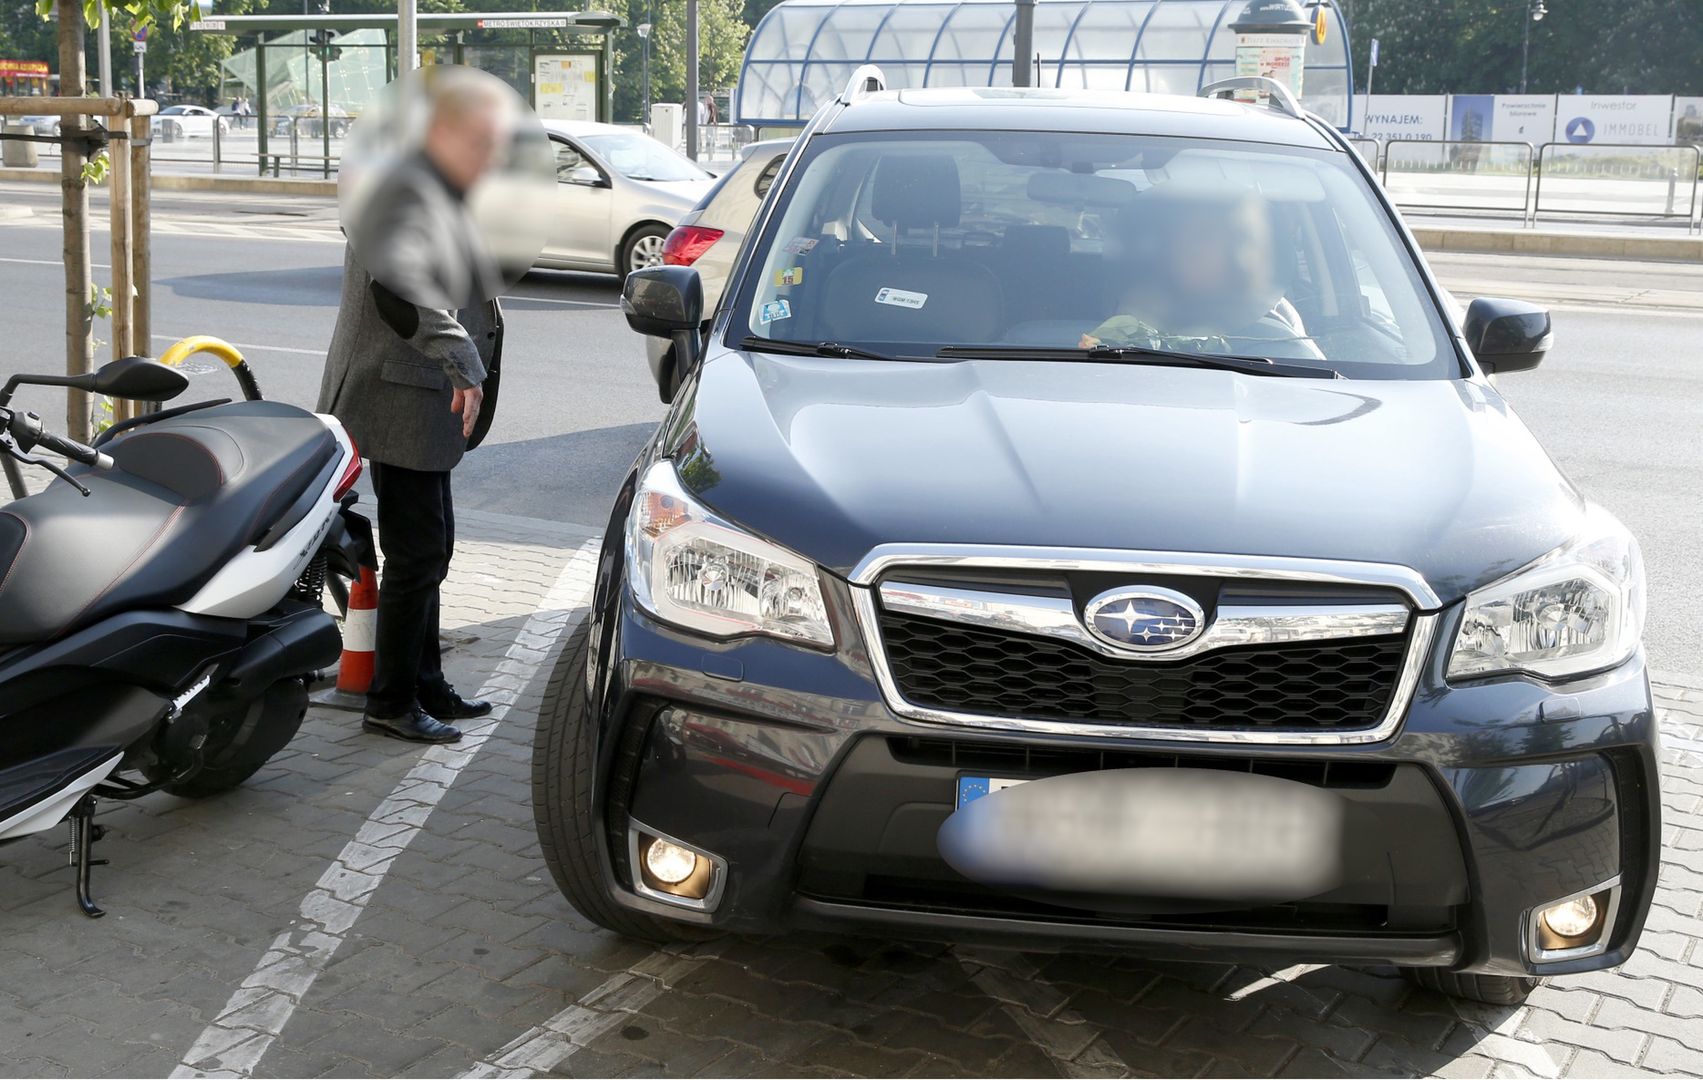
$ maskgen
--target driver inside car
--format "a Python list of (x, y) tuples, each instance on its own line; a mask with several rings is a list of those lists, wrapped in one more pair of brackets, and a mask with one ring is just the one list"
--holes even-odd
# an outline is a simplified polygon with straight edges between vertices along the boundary
[(1252, 194), (1233, 199), (1200, 199), (1154, 194), (1144, 196), (1157, 201), (1136, 219), (1121, 222), (1124, 257), (1114, 264), (1130, 281), (1117, 312), (1081, 336), (1079, 347), (1147, 347), (1223, 353), (1268, 353), (1279, 342), (1289, 355), (1323, 359), (1309, 339), (1299, 313), (1285, 297), (1274, 272), (1271, 212), (1265, 200)]

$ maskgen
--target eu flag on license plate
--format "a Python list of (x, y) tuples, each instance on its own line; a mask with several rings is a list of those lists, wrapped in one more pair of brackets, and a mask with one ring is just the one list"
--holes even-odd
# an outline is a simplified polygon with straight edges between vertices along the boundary
[(955, 809), (962, 809), (970, 803), (989, 794), (1027, 782), (1022, 779), (991, 777), (959, 776), (957, 780), (957, 796)]

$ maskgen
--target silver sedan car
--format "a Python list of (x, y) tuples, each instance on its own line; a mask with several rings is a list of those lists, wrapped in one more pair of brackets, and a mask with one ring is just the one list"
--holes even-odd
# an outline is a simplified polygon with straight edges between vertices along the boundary
[(690, 210), (714, 184), (713, 176), (673, 149), (635, 129), (599, 123), (544, 120), (543, 125), (556, 150), (558, 193), (547, 229), (546, 243), (536, 265), (547, 268), (616, 273), (623, 278), (629, 271), (661, 263), (664, 240), (675, 223)]

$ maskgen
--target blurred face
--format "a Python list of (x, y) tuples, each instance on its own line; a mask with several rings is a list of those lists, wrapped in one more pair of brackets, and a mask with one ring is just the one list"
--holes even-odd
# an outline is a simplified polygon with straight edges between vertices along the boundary
[(507, 131), (500, 102), (485, 100), (455, 108), (440, 106), (434, 115), (427, 132), (426, 150), (433, 162), (453, 184), (464, 190), (471, 188), (491, 167), (506, 139)]
[(1221, 299), (1227, 308), (1234, 308), (1236, 300), (1266, 292), (1271, 281), (1271, 233), (1269, 217), (1263, 204), (1250, 198), (1231, 207), (1219, 206), (1192, 208), (1181, 215), (1171, 236), (1169, 264), (1174, 288), (1179, 298), (1217, 308)]

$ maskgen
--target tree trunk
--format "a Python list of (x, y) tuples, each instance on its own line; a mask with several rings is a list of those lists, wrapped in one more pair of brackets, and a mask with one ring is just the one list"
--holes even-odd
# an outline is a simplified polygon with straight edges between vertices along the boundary
[[(92, 371), (93, 357), (89, 213), (89, 199), (82, 171), (86, 158), (84, 145), (67, 143), (62, 148), (63, 263), (66, 297), (66, 374), (74, 375)], [(82, 97), (86, 90), (85, 29), (81, 5), (70, 0), (59, 0), (57, 7), (57, 34), (61, 96)], [(85, 444), (90, 440), (90, 401), (88, 393), (70, 388), (67, 392), (66, 435)], [(61, 125), (68, 135), (82, 130), (90, 123), (86, 117), (66, 116)]]

